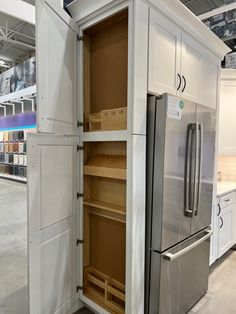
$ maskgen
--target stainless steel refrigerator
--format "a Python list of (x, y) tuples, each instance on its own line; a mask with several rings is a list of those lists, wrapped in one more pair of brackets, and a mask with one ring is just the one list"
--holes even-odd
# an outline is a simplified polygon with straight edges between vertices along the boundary
[(146, 201), (146, 271), (145, 294), (145, 314), (178, 314), (187, 313), (191, 308), (206, 292), (208, 288), (210, 240), (211, 232), (210, 227), (211, 221), (215, 144), (216, 111), (212, 109), (165, 93), (162, 97), (148, 96), (147, 117), (147, 168)]

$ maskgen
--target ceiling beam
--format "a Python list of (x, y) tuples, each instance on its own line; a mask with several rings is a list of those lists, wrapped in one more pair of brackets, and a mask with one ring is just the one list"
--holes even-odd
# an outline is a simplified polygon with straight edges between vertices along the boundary
[(223, 6), (220, 7), (200, 15), (197, 17), (201, 20), (204, 20), (210, 17), (226, 12), (231, 10), (236, 9), (236, 3), (231, 3), (233, 4), (230, 4)]
[(3, 37), (5, 36), (0, 35), (0, 40), (2, 40), (9, 43), (14, 44), (16, 46), (20, 46), (34, 50), (35, 50), (35, 46), (19, 41), (9, 38)]
[(27, 23), (35, 25), (35, 6), (32, 5), (25, 2), (21, 0), (10, 0), (12, 1), (6, 0), (0, 0), (0, 12), (4, 13), (5, 14), (16, 18)]

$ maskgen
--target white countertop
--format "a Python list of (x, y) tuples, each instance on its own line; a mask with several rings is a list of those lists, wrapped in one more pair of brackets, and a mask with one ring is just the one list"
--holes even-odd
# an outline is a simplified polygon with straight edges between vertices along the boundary
[(232, 192), (236, 190), (236, 182), (217, 182), (217, 195), (218, 197), (228, 193)]

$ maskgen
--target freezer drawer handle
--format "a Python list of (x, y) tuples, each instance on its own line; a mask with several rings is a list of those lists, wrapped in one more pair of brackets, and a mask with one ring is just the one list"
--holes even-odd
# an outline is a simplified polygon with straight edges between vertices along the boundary
[(180, 257), (197, 246), (199, 245), (210, 237), (213, 233), (211, 230), (207, 230), (209, 231), (206, 231), (206, 235), (204, 236), (200, 239), (190, 245), (182, 250), (174, 254), (168, 252), (163, 254), (164, 259), (168, 260), (169, 261), (173, 261)]

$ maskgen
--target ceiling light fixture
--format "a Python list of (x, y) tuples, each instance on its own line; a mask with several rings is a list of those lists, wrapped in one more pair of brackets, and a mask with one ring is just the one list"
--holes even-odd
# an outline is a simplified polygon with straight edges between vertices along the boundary
[(4, 65), (5, 63), (5, 61), (1, 60), (0, 61), (0, 65)]

